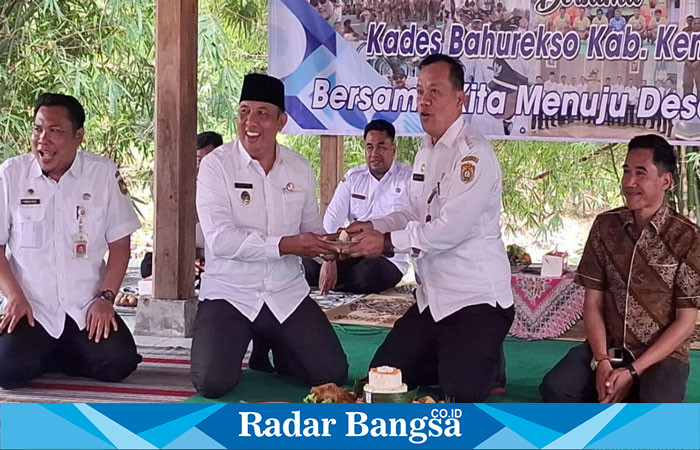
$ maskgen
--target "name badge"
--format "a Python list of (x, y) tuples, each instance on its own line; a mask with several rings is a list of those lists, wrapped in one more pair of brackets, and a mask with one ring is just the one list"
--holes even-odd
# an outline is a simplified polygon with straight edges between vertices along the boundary
[(40, 203), (40, 199), (36, 198), (24, 198), (20, 199), (20, 204), (23, 205), (39, 205)]
[(74, 258), (79, 259), (88, 259), (88, 237), (87, 233), (81, 231), (73, 235), (73, 248)]
[(235, 182), (234, 184), (234, 188), (239, 189), (253, 189), (253, 184), (251, 183), (243, 183)]
[(413, 181), (424, 182), (425, 176), (426, 175), (422, 174), (414, 173), (412, 177)]
[(354, 198), (362, 200), (366, 200), (366, 197), (364, 195), (358, 194), (351, 194), (351, 197)]

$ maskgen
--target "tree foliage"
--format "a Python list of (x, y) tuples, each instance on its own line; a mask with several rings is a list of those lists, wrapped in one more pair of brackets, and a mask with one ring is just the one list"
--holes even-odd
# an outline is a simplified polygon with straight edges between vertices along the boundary
[[(144, 193), (149, 193), (153, 177), (155, 0), (4, 0), (0, 7), (0, 158), (27, 152), (33, 102), (40, 92), (59, 91), (78, 96), (88, 113), (84, 148), (111, 157), (123, 166), (131, 184), (142, 182)], [(526, 229), (545, 234), (558, 228), (564, 215), (583, 215), (620, 204), (619, 179), (624, 150), (622, 146), (531, 142), (497, 142), (493, 143), (498, 152), (504, 175), (504, 225), (512, 231)], [(266, 70), (266, 0), (199, 0), (198, 130), (216, 130), (229, 139), (234, 137), (238, 94), (244, 73)], [(283, 141), (310, 159), (317, 171), (319, 166), (319, 136), (282, 136)], [(365, 162), (361, 138), (352, 137), (345, 140), (345, 163), (348, 168)], [(399, 159), (410, 163), (420, 143), (418, 138), (398, 138)], [(688, 159), (697, 158), (697, 154), (689, 154)]]

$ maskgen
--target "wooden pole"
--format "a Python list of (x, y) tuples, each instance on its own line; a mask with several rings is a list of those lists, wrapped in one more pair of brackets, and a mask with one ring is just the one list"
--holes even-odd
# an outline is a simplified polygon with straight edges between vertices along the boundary
[(155, 195), (154, 290), (154, 298), (169, 300), (192, 298), (194, 291), (195, 219), (195, 201), (197, 102), (197, 38), (198, 0), (158, 0), (156, 7), (156, 40), (155, 149)]
[(344, 136), (321, 136), (320, 148), (320, 200), (321, 214), (323, 215), (332, 198), (334, 191), (344, 174)]

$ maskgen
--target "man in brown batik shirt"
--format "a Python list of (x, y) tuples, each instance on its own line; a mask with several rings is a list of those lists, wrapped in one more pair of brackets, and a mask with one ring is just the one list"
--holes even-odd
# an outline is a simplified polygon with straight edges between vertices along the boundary
[[(672, 146), (659, 135), (636, 136), (629, 144), (622, 181), (622, 191), (627, 205), (598, 215), (592, 227), (575, 280), (585, 288), (584, 321), (588, 342), (572, 349), (545, 377), (539, 388), (545, 402), (614, 402), (638, 400), (644, 402), (683, 402), (689, 373), (689, 338), (693, 331), (700, 304), (700, 229), (686, 218), (672, 210), (665, 202), (665, 192), (672, 187), (677, 164)], [(617, 359), (620, 353), (628, 353), (628, 360), (620, 363)]]

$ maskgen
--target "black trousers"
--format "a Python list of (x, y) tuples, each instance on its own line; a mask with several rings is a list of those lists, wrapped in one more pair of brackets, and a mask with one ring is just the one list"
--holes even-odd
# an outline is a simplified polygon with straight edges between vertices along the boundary
[(34, 328), (29, 325), (26, 318), (22, 319), (11, 334), (6, 332), (0, 335), (0, 387), (7, 389), (19, 388), (27, 385), (35, 378), (47, 372), (62, 372), (68, 375), (94, 378), (101, 381), (115, 382), (124, 379), (136, 369), (141, 360), (131, 333), (121, 318), (115, 314), (119, 330), (111, 332), (108, 338), (97, 343), (88, 339), (87, 329), (80, 331), (72, 318), (66, 315), (64, 331), (58, 339), (52, 338), (36, 320)]
[[(595, 372), (591, 370), (590, 363), (593, 355), (587, 342), (571, 349), (545, 376), (539, 388), (544, 402), (567, 402), (571, 403), (592, 402), (598, 402), (598, 396), (595, 383)], [(640, 377), (640, 381), (633, 389), (625, 402), (664, 403), (674, 403), (683, 402), (685, 396), (687, 382), (689, 375), (689, 365), (674, 358), (666, 358), (648, 369)]]
[(397, 322), (375, 354), (370, 365), (372, 367), (387, 365), (401, 368), (405, 383), (412, 387), (439, 384), (444, 395), (458, 402), (484, 402), (490, 394), (497, 376), (503, 341), (514, 319), (514, 307), (505, 309), (488, 305), (476, 305), (466, 307), (437, 322), (433, 320), (428, 307), (421, 314), (414, 304)]
[[(403, 274), (392, 262), (385, 258), (353, 258), (337, 261), (338, 279), (334, 290), (359, 294), (377, 293), (393, 287), (401, 281)], [(307, 283), (312, 287), (318, 287), (321, 265), (313, 259), (302, 258)]]
[(233, 390), (239, 382), (242, 361), (254, 333), (269, 342), (274, 352), (275, 366), (280, 373), (291, 376), (308, 385), (316, 385), (331, 382), (341, 385), (347, 380), (348, 362), (339, 340), (327, 318), (320, 308), (310, 297), (306, 297), (289, 318), (280, 324), (267, 306), (263, 305), (262, 309), (252, 323), (236, 308), (225, 300), (206, 300), (199, 303), (195, 323), (191, 360), (191, 374), (194, 386), (204, 397), (217, 398)]

